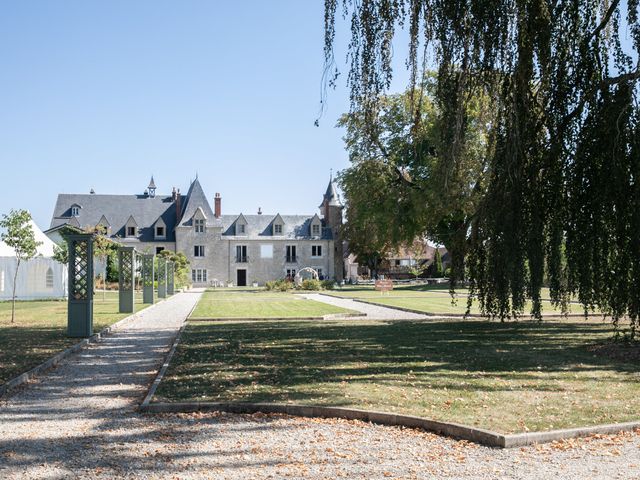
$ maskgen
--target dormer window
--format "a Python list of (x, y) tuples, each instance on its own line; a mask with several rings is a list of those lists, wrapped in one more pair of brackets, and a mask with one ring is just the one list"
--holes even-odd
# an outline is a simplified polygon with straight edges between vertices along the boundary
[(234, 222), (233, 226), (234, 230), (234, 234), (238, 236), (245, 236), (248, 230), (247, 226), (249, 224), (243, 214), (240, 214), (236, 219)]
[(205, 220), (203, 219), (194, 219), (194, 225), (195, 233), (204, 233), (205, 231)]
[(156, 237), (165, 237), (165, 227), (163, 226), (157, 226), (156, 229)]
[(319, 224), (313, 224), (312, 227), (312, 236), (320, 236), (320, 234), (321, 228)]
[(79, 215), (79, 207), (77, 206), (72, 206), (71, 209), (71, 215), (74, 217), (78, 217)]
[(126, 230), (126, 233), (127, 237), (135, 237), (136, 235), (136, 227), (134, 226), (128, 226)]
[(283, 225), (279, 224), (275, 224), (274, 227), (274, 235), (282, 235), (283, 229)]

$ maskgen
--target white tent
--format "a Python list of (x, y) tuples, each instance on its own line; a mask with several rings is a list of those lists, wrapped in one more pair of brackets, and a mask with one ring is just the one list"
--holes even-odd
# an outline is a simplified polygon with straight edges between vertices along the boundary
[[(32, 220), (31, 225), (37, 242), (42, 242), (37, 249), (37, 256), (27, 262), (21, 262), (16, 283), (16, 298), (22, 300), (49, 298), (61, 298), (67, 296), (67, 266), (59, 263), (53, 259), (55, 243), (45, 235)], [(13, 249), (0, 240), (0, 300), (12, 299), (13, 283), (17, 262)]]

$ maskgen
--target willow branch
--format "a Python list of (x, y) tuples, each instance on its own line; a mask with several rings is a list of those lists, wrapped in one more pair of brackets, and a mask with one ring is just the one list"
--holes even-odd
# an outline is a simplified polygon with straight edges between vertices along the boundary
[(603, 29), (607, 26), (610, 21), (613, 14), (620, 4), (620, 0), (614, 0), (609, 7), (605, 15), (600, 23), (596, 28), (589, 36), (587, 39), (587, 42), (591, 41), (594, 37), (598, 36)]

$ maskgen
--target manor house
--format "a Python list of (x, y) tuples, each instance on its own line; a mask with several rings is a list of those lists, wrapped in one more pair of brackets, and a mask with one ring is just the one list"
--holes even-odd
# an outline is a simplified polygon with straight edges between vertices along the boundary
[(193, 286), (204, 286), (223, 283), (244, 286), (287, 277), (293, 278), (301, 268), (310, 267), (316, 270), (321, 278), (341, 281), (344, 275), (343, 249), (340, 233), (343, 207), (338, 197), (334, 182), (330, 180), (320, 206), (320, 215), (267, 215), (258, 210), (257, 214), (222, 215), (222, 198), (218, 192), (213, 198), (213, 210), (198, 179), (192, 181), (186, 196), (174, 187), (170, 195), (157, 194), (153, 176), (144, 194), (122, 195), (96, 194), (58, 194), (48, 235), (68, 225), (83, 228), (101, 226), (105, 228), (109, 237), (121, 244), (135, 246), (139, 252), (159, 252), (165, 249), (184, 253), (190, 262)]

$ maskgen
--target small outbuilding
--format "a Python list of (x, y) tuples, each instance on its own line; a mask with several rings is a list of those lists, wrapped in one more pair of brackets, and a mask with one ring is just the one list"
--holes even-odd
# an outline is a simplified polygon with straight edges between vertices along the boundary
[[(68, 279), (67, 266), (60, 263), (53, 259), (55, 243), (42, 232), (43, 231), (31, 220), (31, 225), (37, 242), (41, 242), (37, 249), (36, 257), (30, 260), (21, 262), (16, 282), (16, 298), (20, 300), (28, 300), (50, 298), (63, 298), (67, 296), (67, 285)], [(0, 300), (8, 300), (12, 298), (14, 276), (16, 271), (17, 262), (13, 248), (0, 241)]]

